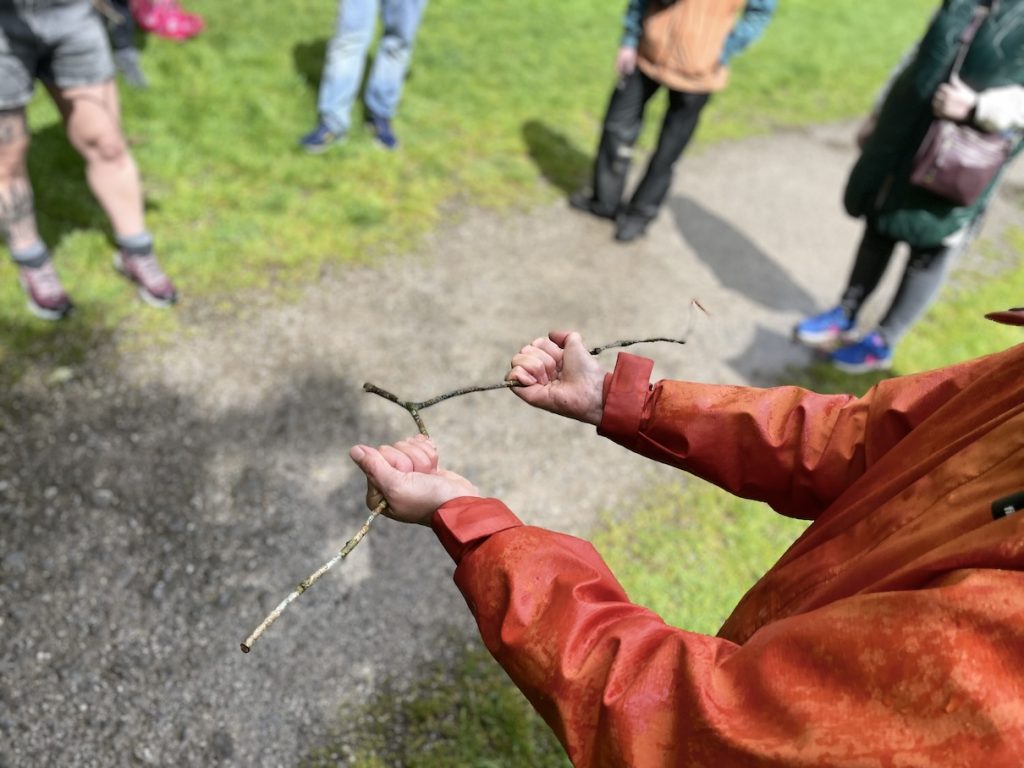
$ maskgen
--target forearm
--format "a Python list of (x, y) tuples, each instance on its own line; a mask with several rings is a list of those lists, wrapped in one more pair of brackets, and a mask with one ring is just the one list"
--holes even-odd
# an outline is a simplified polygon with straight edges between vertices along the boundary
[(756, 388), (663, 381), (652, 387), (647, 383), (652, 363), (644, 358), (621, 352), (606, 388), (604, 416), (599, 433), (644, 456), (684, 469), (736, 494), (768, 503), (779, 513), (812, 520), (900, 440), (987, 367), (998, 364), (997, 356), (922, 374), (884, 381), (861, 398), (845, 395), (820, 395), (796, 387)]
[(637, 48), (642, 31), (643, 20), (648, 4), (648, 0), (630, 0), (625, 13), (623, 21), (623, 33), (620, 44), (624, 47), (628, 47)]
[[(688, 699), (698, 696), (713, 665), (736, 647), (726, 641), (669, 627), (654, 613), (632, 603), (592, 546), (582, 540), (537, 528), (524, 526), (503, 529), (464, 551), (454, 578), (475, 616), (485, 644), (563, 743), (575, 765), (671, 765), (687, 741), (669, 725), (696, 708)], [(459, 516), (475, 505), (477, 513), (493, 501), (475, 504), (459, 502), (460, 509), (447, 508), (449, 516)], [(659, 733), (651, 734), (651, 724), (656, 722)]]
[(726, 40), (722, 55), (722, 62), (726, 63), (734, 56), (744, 50), (760, 38), (771, 19), (777, 7), (777, 0), (749, 0), (742, 15)]

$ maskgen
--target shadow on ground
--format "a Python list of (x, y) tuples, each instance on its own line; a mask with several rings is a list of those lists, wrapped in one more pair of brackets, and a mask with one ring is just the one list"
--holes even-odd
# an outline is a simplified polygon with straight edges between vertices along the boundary
[(590, 157), (582, 152), (560, 132), (554, 130), (544, 123), (534, 120), (523, 123), (522, 134), (531, 158), (547, 181), (567, 194), (571, 193), (582, 185), (592, 162)]
[(293, 46), (292, 56), (295, 69), (314, 93), (318, 91), (326, 53), (327, 38), (319, 38), (314, 40), (297, 43)]
[[(415, 612), (400, 594), (389, 606), (372, 605), (352, 581), (353, 565), (311, 594), (255, 653), (242, 657), (237, 644), (294, 583), (318, 565), (330, 538), (352, 534), (365, 517), (363, 484), (350, 472), (331, 474), (314, 489), (313, 466), (344, 462), (343, 449), (354, 442), (385, 440), (360, 415), (365, 396), (355, 383), (327, 374), (304, 377), (269, 403), (204, 420), (189, 400), (158, 388), (140, 392), (111, 379), (74, 380), (33, 395), (8, 395), (0, 405), (0, 620), (4, 637), (0, 660), (0, 765), (109, 764), (110, 760), (168, 765), (254, 764), (261, 717), (293, 724), (296, 741), (314, 739), (323, 726), (321, 702), (325, 695), (338, 696), (339, 668), (352, 669), (352, 660), (379, 661), (380, 622), (400, 623)], [(438, 555), (410, 528), (381, 522), (362, 554), (375, 573), (398, 584)], [(287, 678), (297, 696), (289, 703), (276, 685)], [(330, 650), (320, 661), (306, 657), (326, 640)], [(345, 610), (363, 618), (361, 631), (349, 626)], [(281, 744), (283, 754), (294, 754), (299, 746)]]
[(744, 233), (719, 216), (689, 197), (679, 196), (668, 200), (668, 207), (682, 236), (691, 247), (699, 259), (713, 271), (723, 286), (749, 300), (771, 309), (809, 313), (817, 308), (816, 300), (780, 267), (777, 259), (766, 253)]

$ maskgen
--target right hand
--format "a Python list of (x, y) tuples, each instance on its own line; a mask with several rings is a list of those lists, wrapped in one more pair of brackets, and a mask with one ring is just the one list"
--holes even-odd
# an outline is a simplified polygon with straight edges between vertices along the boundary
[(577, 332), (552, 331), (547, 338), (539, 338), (523, 348), (511, 361), (512, 368), (505, 380), (518, 382), (524, 386), (511, 388), (516, 395), (533, 406), (597, 426), (603, 417), (603, 387), (606, 371), (584, 345), (581, 337)]
[(623, 46), (619, 48), (616, 58), (615, 69), (617, 74), (621, 80), (629, 76), (635, 71), (637, 59), (637, 52), (636, 48), (628, 46)]

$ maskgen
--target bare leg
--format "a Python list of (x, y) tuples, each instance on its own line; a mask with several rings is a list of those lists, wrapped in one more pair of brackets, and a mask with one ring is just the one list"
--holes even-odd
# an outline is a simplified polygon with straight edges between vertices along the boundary
[(113, 265), (126, 277), (139, 286), (141, 297), (149, 304), (160, 307), (171, 306), (177, 299), (176, 290), (153, 254), (153, 241), (145, 227), (142, 185), (137, 167), (127, 147), (121, 128), (118, 97), (115, 83), (111, 80), (101, 84), (64, 89), (51, 88), (51, 93), (65, 120), (69, 140), (86, 161), (86, 176), (91, 190), (108, 215), (119, 248)]
[(0, 232), (6, 239), (12, 253), (20, 252), (41, 243), (36, 223), (33, 192), (27, 172), (26, 159), (31, 139), (26, 124), (25, 110), (21, 109), (0, 111)]
[(94, 195), (108, 216), (115, 234), (119, 238), (132, 237), (145, 232), (142, 186), (137, 167), (127, 147), (121, 128), (118, 96), (114, 82), (110, 80), (105, 83), (64, 89), (50, 88), (51, 93), (64, 118), (70, 142), (85, 159), (87, 181)]

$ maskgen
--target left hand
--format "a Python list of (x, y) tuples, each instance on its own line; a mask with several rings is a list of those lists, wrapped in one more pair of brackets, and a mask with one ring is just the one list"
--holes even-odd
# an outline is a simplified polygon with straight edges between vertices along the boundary
[(353, 446), (349, 455), (367, 477), (367, 507), (373, 510), (383, 498), (388, 502), (387, 516), (401, 522), (416, 523), (429, 526), (435, 511), (446, 502), (459, 497), (480, 495), (472, 483), (455, 473), (443, 469), (439, 466), (436, 448), (429, 438), (419, 435), (409, 439), (375, 449), (364, 445)]
[(945, 83), (940, 86), (933, 97), (932, 104), (933, 111), (936, 116), (960, 122), (967, 119), (978, 102), (978, 93), (965, 84), (960, 78), (955, 78), (949, 83)]

